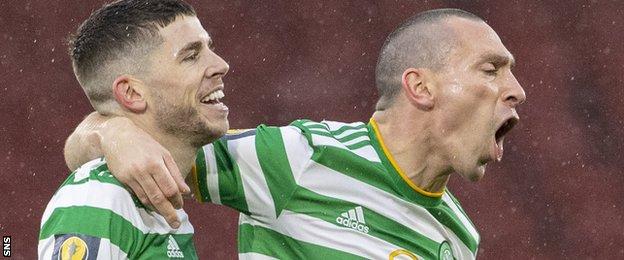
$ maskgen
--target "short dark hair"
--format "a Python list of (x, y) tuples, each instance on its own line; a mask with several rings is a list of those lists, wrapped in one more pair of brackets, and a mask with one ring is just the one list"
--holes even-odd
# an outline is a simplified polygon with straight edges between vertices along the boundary
[(196, 16), (195, 10), (188, 4), (180, 0), (119, 0), (105, 5), (91, 14), (89, 18), (80, 25), (76, 33), (70, 36), (69, 43), (69, 52), (76, 77), (84, 89), (92, 104), (96, 110), (101, 109), (106, 110), (106, 104), (114, 101), (110, 85), (117, 75), (106, 75), (109, 74), (132, 73), (128, 71), (119, 71), (107, 74), (107, 67), (113, 62), (124, 59), (134, 63), (143, 58), (136, 54), (155, 46), (163, 41), (158, 31), (171, 23), (179, 16)]
[(401, 89), (401, 76), (405, 69), (412, 67), (417, 68), (427, 68), (437, 71), (441, 69), (446, 65), (450, 49), (454, 47), (456, 39), (447, 33), (437, 30), (431, 26), (450, 17), (458, 17), (476, 21), (483, 21), (483, 19), (467, 11), (456, 9), (444, 8), (446, 9), (437, 9), (421, 12), (410, 18), (393, 31), (386, 39), (384, 44), (380, 52), (376, 68), (376, 85), (379, 95), (379, 100), (377, 103), (376, 110), (385, 110), (392, 104)]

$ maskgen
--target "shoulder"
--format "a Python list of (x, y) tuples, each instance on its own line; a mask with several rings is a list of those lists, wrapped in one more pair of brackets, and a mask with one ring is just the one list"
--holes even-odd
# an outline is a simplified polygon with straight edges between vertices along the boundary
[(380, 158), (375, 151), (372, 145), (370, 136), (371, 131), (367, 124), (360, 122), (355, 122), (349, 123), (324, 120), (326, 121), (317, 122), (309, 120), (296, 120), (291, 125), (297, 127), (308, 140), (310, 145), (316, 150), (334, 150), (337, 154), (341, 154), (345, 157), (362, 158), (374, 162), (380, 162)]
[(48, 205), (49, 210), (60, 207), (81, 206), (87, 206), (111, 208), (116, 207), (143, 207), (139, 200), (128, 191), (111, 173), (104, 159), (100, 158), (86, 163), (73, 172), (61, 185), (52, 198)]

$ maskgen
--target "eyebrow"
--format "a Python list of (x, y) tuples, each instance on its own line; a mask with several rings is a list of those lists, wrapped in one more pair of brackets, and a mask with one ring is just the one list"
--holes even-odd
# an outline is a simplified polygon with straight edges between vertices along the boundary
[(506, 65), (509, 65), (512, 69), (515, 65), (515, 59), (512, 54), (507, 55), (503, 55), (495, 53), (487, 53), (483, 55), (478, 59), (478, 64), (487, 63), (485, 62), (493, 63), (497, 68), (502, 67)]
[(182, 54), (193, 51), (199, 51), (201, 50), (203, 45), (201, 41), (195, 41), (187, 44), (179, 51), (177, 52), (177, 56), (181, 58)]

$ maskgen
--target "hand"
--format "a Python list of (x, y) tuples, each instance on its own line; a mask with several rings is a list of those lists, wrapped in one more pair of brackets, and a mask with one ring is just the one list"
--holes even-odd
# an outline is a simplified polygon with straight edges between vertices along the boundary
[(180, 224), (175, 208), (180, 209), (183, 205), (182, 193), (190, 193), (190, 189), (186, 184), (180, 172), (169, 151), (126, 118), (116, 117), (108, 120), (96, 137), (95, 142), (99, 142), (106, 159), (111, 173), (121, 182), (132, 189), (132, 190), (144, 205), (155, 210), (164, 217), (172, 228), (178, 228)]

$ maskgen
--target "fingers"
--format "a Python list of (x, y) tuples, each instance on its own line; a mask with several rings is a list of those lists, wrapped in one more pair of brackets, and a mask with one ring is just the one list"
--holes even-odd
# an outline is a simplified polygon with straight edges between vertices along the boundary
[[(178, 209), (182, 208), (183, 204), (182, 196), (172, 176), (166, 166), (161, 163), (155, 167), (151, 167), (150, 173), (152, 174), (154, 180), (165, 197), (174, 207)], [(167, 157), (168, 156), (164, 156), (163, 159)]]
[(191, 192), (190, 188), (189, 188), (181, 174), (177, 165), (171, 156), (164, 156), (164, 161), (166, 166), (177, 185), (179, 190), (183, 193), (187, 194)]
[(133, 180), (131, 180), (126, 183), (127, 186), (129, 186), (133, 193), (136, 195), (143, 205), (149, 208), (153, 208), (146, 194), (143, 189), (139, 183)]
[(162, 215), (170, 226), (173, 228), (177, 228), (181, 225), (174, 207), (161, 191), (159, 187), (151, 176), (146, 176), (148, 177), (143, 178), (140, 184), (147, 195), (148, 199), (154, 207), (158, 213)]

